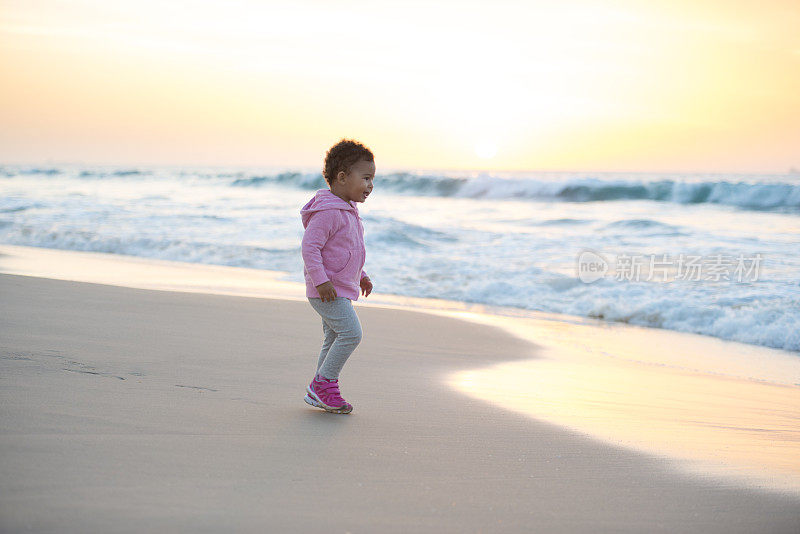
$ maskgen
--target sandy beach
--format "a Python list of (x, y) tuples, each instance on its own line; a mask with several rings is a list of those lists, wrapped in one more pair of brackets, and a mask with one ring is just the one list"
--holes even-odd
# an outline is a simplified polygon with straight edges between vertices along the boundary
[(356, 409), (348, 416), (327, 414), (301, 401), (320, 347), (318, 318), (305, 301), (141, 289), (1, 273), (0, 352), (2, 359), (2, 454), (0, 458), (0, 525), (3, 532), (129, 532), (184, 531), (299, 532), (324, 527), (333, 532), (796, 532), (800, 526), (800, 498), (796, 491), (678, 469), (672, 457), (633, 450), (537, 417), (516, 405), (506, 405), (454, 387), (454, 376), (494, 366), (520, 364), (542, 356), (540, 348), (503, 328), (427, 313), (358, 304), (365, 339), (341, 374), (342, 392)]

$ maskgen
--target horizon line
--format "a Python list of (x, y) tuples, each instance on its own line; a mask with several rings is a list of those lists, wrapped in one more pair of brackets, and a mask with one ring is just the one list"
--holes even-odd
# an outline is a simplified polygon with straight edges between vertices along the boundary
[[(756, 171), (744, 170), (613, 170), (583, 169), (555, 169), (491, 168), (481, 167), (467, 168), (439, 167), (387, 166), (388, 172), (420, 171), (449, 172), (515, 173), (594, 173), (617, 174), (736, 174), (753, 175), (757, 174), (774, 175), (786, 175), (790, 176), (800, 174), (800, 166), (792, 166), (783, 171), (771, 170), (760, 170)], [(0, 160), (0, 167), (9, 166), (85, 166), (108, 167), (176, 168), (245, 169), (270, 168), (295, 168), (308, 171), (317, 166), (298, 164), (228, 164), (166, 163), (132, 163), (128, 162), (108, 163), (81, 161), (56, 160), (42, 161), (21, 161), (17, 162)], [(322, 165), (320, 164), (320, 175)]]

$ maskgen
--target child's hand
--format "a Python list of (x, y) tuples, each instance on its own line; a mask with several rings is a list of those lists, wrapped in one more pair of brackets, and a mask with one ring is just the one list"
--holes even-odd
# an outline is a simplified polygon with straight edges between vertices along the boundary
[(362, 291), (362, 295), (366, 297), (370, 294), (373, 288), (373, 285), (369, 278), (365, 276), (365, 277), (361, 278), (360, 282), (360, 286)]
[(323, 302), (330, 301), (330, 302), (334, 301), (337, 296), (335, 289), (331, 281), (327, 281), (322, 284), (316, 286), (321, 299)]

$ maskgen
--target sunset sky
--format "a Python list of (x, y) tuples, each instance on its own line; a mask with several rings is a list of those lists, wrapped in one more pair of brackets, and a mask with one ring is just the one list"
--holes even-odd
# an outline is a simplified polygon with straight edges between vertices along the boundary
[(613, 171), (783, 172), (800, 166), (800, 5), (797, 0), (750, 1), (700, 0), (635, 1), (403, 2), (299, 1), (3, 0), (0, 4), (0, 163), (55, 163), (320, 166), (325, 150), (342, 137), (357, 138), (374, 150), (378, 169), (386, 168)]

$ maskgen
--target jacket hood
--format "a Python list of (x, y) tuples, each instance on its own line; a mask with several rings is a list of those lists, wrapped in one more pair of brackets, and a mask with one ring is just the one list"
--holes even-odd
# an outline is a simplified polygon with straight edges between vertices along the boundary
[(334, 209), (354, 211), (358, 217), (358, 210), (353, 202), (347, 202), (334, 194), (328, 189), (319, 189), (314, 196), (301, 210), (301, 217), (304, 228), (306, 227), (311, 216), (316, 212), (325, 210)]

